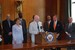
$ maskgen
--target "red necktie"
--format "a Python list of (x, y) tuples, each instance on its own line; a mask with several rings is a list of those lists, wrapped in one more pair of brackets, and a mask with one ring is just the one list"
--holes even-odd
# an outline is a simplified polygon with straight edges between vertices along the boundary
[(56, 28), (56, 22), (54, 22), (54, 31)]

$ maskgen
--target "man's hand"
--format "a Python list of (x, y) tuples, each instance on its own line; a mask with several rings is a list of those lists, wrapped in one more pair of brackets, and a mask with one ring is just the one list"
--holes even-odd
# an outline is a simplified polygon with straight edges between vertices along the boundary
[(10, 31), (8, 35), (12, 35), (12, 31), (11, 33)]
[(68, 32), (65, 32), (70, 38), (71, 36)]
[(3, 35), (0, 35), (0, 39), (2, 36)]
[(56, 38), (58, 38), (59, 34), (57, 34)]

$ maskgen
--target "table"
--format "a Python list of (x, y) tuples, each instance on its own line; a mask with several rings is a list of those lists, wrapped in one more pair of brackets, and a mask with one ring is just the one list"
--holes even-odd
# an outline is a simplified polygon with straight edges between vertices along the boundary
[(56, 47), (54, 48), (60, 47), (60, 48), (72, 46), (75, 46), (75, 40), (62, 40), (58, 41), (54, 41), (50, 43), (46, 43), (42, 44), (44, 43), (40, 44), (41, 43), (37, 44), (28, 43), (24, 44), (20, 44), (14, 45), (10, 44), (6, 45), (2, 45), (0, 46), (0, 50), (36, 50), (44, 48), (48, 48), (52, 47), (50, 48)]

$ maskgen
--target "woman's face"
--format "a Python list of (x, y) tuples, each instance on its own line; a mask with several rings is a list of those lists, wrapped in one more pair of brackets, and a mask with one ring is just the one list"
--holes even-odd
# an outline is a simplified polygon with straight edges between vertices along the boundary
[(16, 22), (16, 24), (20, 24), (20, 20), (18, 19)]

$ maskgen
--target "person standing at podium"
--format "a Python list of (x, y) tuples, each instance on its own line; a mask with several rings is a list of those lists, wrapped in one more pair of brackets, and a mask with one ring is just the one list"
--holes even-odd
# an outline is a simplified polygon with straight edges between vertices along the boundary
[(64, 31), (62, 23), (59, 21), (58, 22), (57, 15), (54, 15), (53, 17), (53, 21), (52, 22), (51, 20), (50, 27), (49, 31), (52, 32), (56, 32), (57, 34), (57, 38), (59, 41), (60, 37), (58, 36), (62, 33), (63, 29)]
[(43, 31), (42, 24), (42, 22), (40, 22), (40, 19), (38, 15), (34, 15), (34, 18), (32, 22), (30, 23), (29, 28), (29, 32), (31, 35), (31, 39), (32, 43), (35, 43), (35, 35), (38, 34), (38, 33)]
[[(57, 15), (54, 15), (53, 17), (53, 21), (51, 21), (50, 26), (50, 30), (48, 31), (57, 33), (57, 37), (56, 35), (57, 40), (60, 40), (61, 39), (60, 34), (61, 34), (63, 30), (63, 26), (60, 21), (57, 20)], [(60, 48), (55, 48), (58, 50), (60, 50)]]

